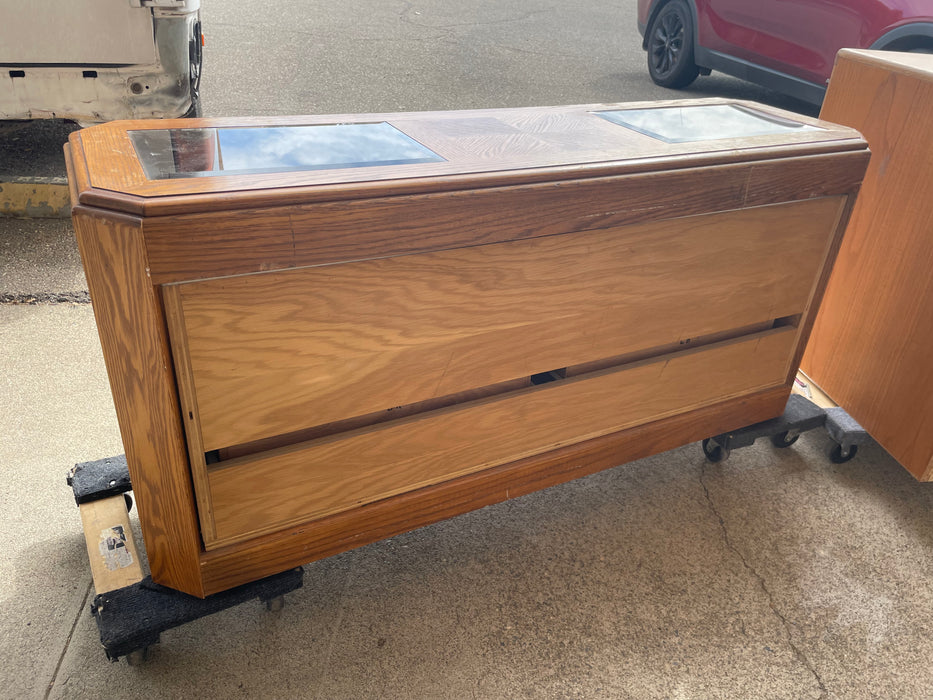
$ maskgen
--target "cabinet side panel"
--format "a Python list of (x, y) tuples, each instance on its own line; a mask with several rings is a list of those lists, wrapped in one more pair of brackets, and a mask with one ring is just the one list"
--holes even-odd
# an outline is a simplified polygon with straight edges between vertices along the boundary
[(924, 78), (902, 73), (893, 65), (886, 68), (840, 56), (823, 109), (822, 118), (861, 129), (874, 152), (802, 364), (806, 373), (918, 479), (930, 479), (929, 467), (933, 451), (933, 284), (933, 202), (931, 198), (933, 151), (928, 119), (917, 117), (933, 111), (933, 73)]
[(73, 217), (78, 243), (87, 279), (135, 495), (153, 579), (159, 583), (195, 595), (203, 595), (199, 569), (200, 541), (190, 476), (162, 310), (156, 291), (150, 282), (140, 227), (78, 212)]

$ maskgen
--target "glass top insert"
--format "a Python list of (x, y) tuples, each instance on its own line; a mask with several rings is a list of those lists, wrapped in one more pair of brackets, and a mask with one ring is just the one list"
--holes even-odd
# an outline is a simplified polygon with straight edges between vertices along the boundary
[(151, 180), (239, 174), (250, 174), (440, 162), (446, 160), (386, 122), (375, 123), (266, 127), (231, 127), (128, 131), (130, 137), (147, 178)]
[(822, 128), (778, 117), (739, 105), (687, 105), (680, 107), (650, 108), (595, 112), (598, 117), (669, 143), (676, 143), (790, 133), (821, 131)]

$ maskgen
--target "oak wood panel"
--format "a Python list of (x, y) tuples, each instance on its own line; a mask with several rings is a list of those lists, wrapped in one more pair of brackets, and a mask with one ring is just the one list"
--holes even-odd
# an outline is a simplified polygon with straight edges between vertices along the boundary
[[(439, 175), (434, 177), (388, 178), (337, 184), (293, 184), (276, 191), (271, 183), (266, 188), (255, 187), (237, 192), (197, 193), (168, 196), (151, 195), (143, 196), (90, 188), (79, 195), (80, 203), (84, 206), (123, 212), (137, 216), (158, 217), (199, 212), (225, 211), (331, 201), (400, 196), (430, 192), (454, 192), (463, 190), (575, 180), (584, 177), (607, 177), (650, 173), (655, 171), (718, 166), (728, 162), (735, 163), (761, 162), (777, 158), (799, 158), (845, 152), (865, 152), (865, 143), (859, 138), (848, 138), (842, 141), (827, 141), (791, 143), (766, 147), (748, 146), (733, 151), (726, 156), (721, 152), (686, 154), (665, 160), (653, 158), (615, 160), (579, 165), (527, 168), (519, 170)], [(234, 176), (242, 179), (250, 176)]]
[(152, 576), (162, 584), (196, 595), (202, 594), (199, 566), (200, 540), (185, 441), (178, 413), (178, 401), (160, 301), (148, 278), (145, 251), (139, 227), (78, 212), (72, 217), (87, 279), (130, 474), (139, 510)]
[[(803, 312), (843, 199), (837, 197), (633, 226), (402, 257), (180, 284), (176, 295), (183, 306), (184, 330), (172, 336), (190, 358), (194, 393), (181, 392), (186, 411), (199, 411), (201, 438), (207, 451), (566, 367)], [(785, 255), (787, 249), (797, 250), (799, 257)]]
[[(212, 501), (206, 474), (206, 466), (205, 449), (201, 438), (199, 408), (196, 402), (186, 402), (182, 399), (181, 421), (184, 427), (188, 449), (190, 469), (197, 499), (198, 513), (202, 536), (207, 540), (215, 539)], [(185, 334), (184, 311), (178, 298), (178, 287), (162, 287), (165, 312), (170, 334), (173, 339), (172, 348), (179, 393), (181, 397), (190, 396), (194, 393), (190, 356), (187, 339)]]
[(87, 187), (86, 181), (79, 183), (79, 174), (86, 175), (85, 161), (81, 161), (82, 168), (77, 168), (73, 158), (71, 144), (66, 142), (63, 147), (66, 169), (66, 174), (68, 182), (69, 196), (70, 202), (72, 206), (77, 206), (79, 192), (83, 189)]
[[(779, 387), (720, 402), (674, 416), (514, 462), (379, 501), (241, 543), (205, 552), (202, 556), (202, 572), (206, 593), (216, 592), (306, 563), (333, 555), (489, 505), (501, 502), (708, 437), (780, 415), (787, 401), (789, 387)], [(697, 460), (703, 459), (697, 446)]]
[(821, 116), (861, 129), (874, 152), (802, 364), (804, 371), (919, 480), (933, 480), (933, 278), (933, 197), (933, 144), (926, 119), (917, 118), (933, 111), (933, 57), (920, 55), (890, 55), (886, 52), (845, 51), (839, 54)]
[(850, 196), (844, 198), (836, 220), (831, 228), (815, 279), (810, 289), (809, 297), (804, 311), (797, 321), (797, 338), (795, 344), (795, 350), (787, 365), (787, 381), (792, 384), (797, 372), (811, 332), (831, 274), (832, 268), (838, 254), (856, 198), (857, 192), (853, 192)]
[[(545, 383), (550, 380), (577, 376), (655, 358), (687, 348), (700, 347), (765, 331), (778, 326), (795, 325), (797, 316), (754, 324), (736, 329), (732, 329), (661, 346), (656, 346), (583, 364), (570, 366), (555, 372), (546, 372), (536, 377), (528, 376), (500, 383), (472, 388), (465, 391), (372, 413), (355, 416), (350, 419), (318, 425), (295, 432), (278, 435), (260, 440), (219, 449), (214, 456), (220, 461), (232, 459), (371, 426), (468, 402), (490, 397), (498, 396)], [(543, 379), (546, 374), (551, 379)]]
[[(458, 192), (343, 201), (270, 209), (216, 212), (146, 219), (144, 229), (153, 281), (161, 283), (438, 250), (577, 231), (847, 193), (857, 188), (869, 156), (866, 150), (825, 156), (812, 156), (652, 173)], [(265, 232), (263, 236), (254, 235), (259, 227)]]
[(428, 485), (697, 408), (715, 398), (735, 396), (784, 384), (786, 362), (793, 349), (795, 329), (787, 327), (732, 341), (562, 381), (403, 420), (224, 463), (209, 473), (218, 542), (205, 542), (207, 547), (273, 530), (293, 522), (319, 517)]
[[(90, 187), (79, 194), (80, 203), (148, 215), (176, 213), (198, 207), (229, 208), (239, 201), (257, 203), (254, 190), (316, 186), (314, 190), (329, 197), (358, 197), (368, 189), (387, 195), (398, 187), (409, 188), (414, 180), (420, 191), (451, 187), (488, 186), (504, 180), (573, 178), (581, 169), (609, 167), (611, 171), (634, 172), (655, 169), (659, 160), (679, 160), (683, 166), (724, 162), (775, 157), (779, 147), (788, 155), (864, 148), (857, 133), (764, 106), (747, 104), (753, 109), (804, 122), (820, 124), (819, 131), (671, 144), (610, 123), (590, 113), (624, 105), (598, 105), (386, 115), (351, 115), (265, 119), (266, 125), (387, 121), (405, 132), (415, 132), (430, 149), (451, 159), (447, 162), (254, 175), (229, 175), (148, 181), (143, 175), (126, 131), (136, 128), (154, 128), (151, 122), (118, 122), (86, 130), (77, 138), (87, 158), (96, 164)], [(524, 140), (549, 147), (517, 148), (515, 133), (490, 134), (475, 143), (444, 126), (447, 121), (477, 119), (486, 122), (489, 118), (531, 129)], [(161, 128), (208, 127), (253, 123), (243, 120), (192, 120), (185, 122), (165, 122)], [(745, 104), (731, 100), (707, 99), (692, 104)], [(221, 197), (202, 197), (207, 193), (228, 193)], [(545, 122), (544, 129), (534, 127), (536, 122)], [(457, 184), (442, 182), (452, 176)]]

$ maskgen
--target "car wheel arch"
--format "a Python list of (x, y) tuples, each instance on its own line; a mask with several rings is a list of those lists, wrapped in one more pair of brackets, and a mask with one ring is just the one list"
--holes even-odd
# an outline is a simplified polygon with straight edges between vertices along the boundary
[(874, 50), (897, 50), (908, 51), (918, 49), (928, 49), (933, 50), (933, 22), (912, 22), (895, 28), (885, 33), (867, 48)]
[[(695, 52), (697, 46), (698, 32), (698, 15), (696, 5), (694, 0), (682, 0), (687, 6), (691, 13), (693, 21), (693, 43)], [(647, 18), (645, 26), (650, 27), (655, 18), (664, 6), (670, 3), (673, 0), (659, 0), (652, 8)], [(646, 30), (643, 40), (642, 49), (648, 50), (649, 37)]]

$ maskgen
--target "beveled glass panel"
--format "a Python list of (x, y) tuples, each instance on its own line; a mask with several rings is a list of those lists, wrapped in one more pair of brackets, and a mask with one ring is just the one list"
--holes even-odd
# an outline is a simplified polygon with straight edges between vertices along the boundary
[(386, 122), (375, 123), (264, 127), (236, 127), (148, 130), (136, 130), (128, 132), (146, 176), (151, 180), (238, 174), (268, 173), (410, 164), (445, 161), (443, 158)]
[(724, 104), (720, 105), (692, 105), (593, 112), (598, 116), (611, 122), (623, 126), (668, 143), (678, 143), (792, 133), (823, 130), (815, 126), (779, 117), (739, 105)]

